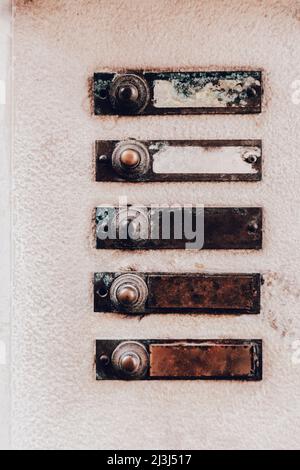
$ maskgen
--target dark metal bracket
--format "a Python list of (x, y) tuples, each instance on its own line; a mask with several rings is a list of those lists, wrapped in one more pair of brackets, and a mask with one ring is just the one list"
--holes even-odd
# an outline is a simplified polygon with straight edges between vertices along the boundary
[[(194, 224), (201, 216), (199, 227), (199, 237), (203, 236), (203, 244), (202, 249), (241, 249), (258, 250), (262, 248), (262, 209), (253, 207), (225, 208), (204, 208), (201, 214), (201, 209), (173, 208), (169, 209), (161, 208), (143, 208), (136, 206), (128, 206), (125, 210), (113, 207), (97, 207), (96, 212), (96, 249), (125, 249), (138, 250), (161, 249), (186, 249), (192, 240), (188, 239), (182, 229), (180, 236), (176, 235), (178, 215), (182, 220), (184, 210), (184, 218), (189, 215)], [(169, 217), (170, 233), (168, 237), (163, 236), (161, 228), (166, 217)], [(127, 232), (130, 225), (131, 232)], [(126, 232), (124, 237), (124, 228)]]
[(94, 78), (94, 103), (96, 115), (155, 115), (178, 114), (232, 114), (261, 113), (262, 86), (262, 73), (258, 71), (220, 71), (210, 72), (206, 71), (194, 72), (155, 72), (129, 71), (125, 73), (95, 73)]
[(157, 273), (140, 273), (136, 272), (120, 273), (103, 272), (95, 274), (94, 281), (94, 312), (114, 312), (133, 315), (160, 314), (178, 313), (185, 314), (226, 314), (235, 315), (260, 313), (260, 296), (262, 279), (260, 274), (217, 274), (181, 273), (177, 274)]
[(96, 380), (233, 380), (256, 381), (262, 380), (262, 340), (256, 340), (167, 340), (96, 340)]
[[(96, 181), (101, 182), (174, 182), (197, 181), (201, 182), (218, 181), (260, 181), (262, 176), (262, 144), (260, 140), (176, 140), (150, 141), (139, 141), (131, 139), (125, 141), (96, 141)], [(155, 162), (164, 158), (166, 152), (178, 155), (182, 151), (188, 154), (184, 165), (189, 166), (189, 160), (200, 152), (198, 160), (205, 159), (204, 169), (208, 167), (213, 155), (218, 155), (218, 171), (212, 169), (209, 173), (201, 170), (196, 172), (184, 172), (178, 168), (176, 172), (169, 169), (164, 172), (155, 171)]]

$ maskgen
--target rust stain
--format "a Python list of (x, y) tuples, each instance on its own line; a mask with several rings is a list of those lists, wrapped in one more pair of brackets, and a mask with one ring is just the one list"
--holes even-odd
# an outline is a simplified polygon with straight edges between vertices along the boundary
[(282, 338), (295, 336), (296, 332), (296, 320), (292, 311), (288, 310), (288, 313), (283, 311), (286, 307), (288, 298), (293, 302), (297, 304), (300, 296), (300, 291), (298, 279), (294, 276), (289, 274), (284, 274), (270, 271), (264, 274), (266, 288), (265, 293), (266, 300), (269, 302), (273, 300), (276, 302), (276, 307), (268, 309), (266, 313), (266, 316), (268, 323), (273, 330)]
[(189, 275), (185, 277), (173, 275), (167, 276), (157, 276), (149, 276), (148, 282), (150, 294), (148, 302), (149, 308), (170, 309), (198, 309), (235, 310), (252, 312), (258, 310), (259, 296), (259, 283), (256, 276), (249, 275), (232, 275), (228, 276), (216, 275), (205, 275), (201, 276)]
[(38, 7), (42, 7), (46, 10), (50, 9), (49, 8), (49, 3), (52, 3), (51, 8), (52, 10), (54, 5), (54, 1), (49, 2), (42, 0), (15, 0), (15, 5), (16, 9), (20, 11), (24, 10), (28, 10), (29, 8), (34, 9), (32, 8), (36, 9)]
[(295, 336), (295, 332), (293, 331), (294, 327), (294, 318), (288, 318), (285, 316), (280, 314), (280, 311), (275, 311), (271, 309), (269, 309), (266, 313), (266, 317), (269, 324), (272, 329), (282, 338)]
[(201, 345), (181, 344), (158, 344), (156, 345), (150, 345), (150, 377), (225, 377), (246, 376), (251, 375), (253, 367), (253, 356), (252, 345), (229, 345), (205, 344)]
[[(29, 11), (34, 13), (38, 10), (45, 14), (49, 15), (51, 13), (55, 13), (65, 7), (63, 0), (14, 0), (14, 4), (16, 11), (16, 13)], [(69, 2), (72, 3), (74, 2)]]
[(30, 6), (37, 2), (34, 0), (15, 0), (15, 3), (16, 7), (29, 6)]
[(300, 7), (298, 10), (297, 8), (293, 15), (294, 18), (298, 21), (300, 21)]
[(282, 292), (292, 297), (297, 300), (300, 296), (300, 288), (298, 279), (296, 277), (276, 272), (269, 271), (264, 275), (265, 279), (265, 283), (267, 287), (275, 287)]
[[(88, 105), (88, 111), (91, 116), (95, 115), (94, 114), (94, 82), (93, 78), (89, 77), (87, 81), (88, 97), (87, 95)], [(84, 109), (85, 111), (87, 110), (85, 109)]]

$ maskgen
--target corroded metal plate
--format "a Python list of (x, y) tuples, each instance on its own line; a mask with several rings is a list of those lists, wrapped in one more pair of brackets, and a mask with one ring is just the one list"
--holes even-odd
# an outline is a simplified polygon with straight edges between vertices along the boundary
[[(229, 339), (227, 340), (134, 340), (145, 348), (148, 353), (148, 367), (144, 362), (144, 373), (140, 380), (234, 380), (257, 381), (262, 380), (262, 340), (235, 340)], [(126, 340), (96, 340), (96, 374), (97, 380), (116, 380), (124, 378), (115, 368), (111, 359), (114, 352), (124, 342), (126, 346)], [(127, 343), (129, 347), (127, 351), (130, 355), (130, 343)]]
[(125, 73), (95, 73), (94, 78), (95, 115), (125, 115), (182, 114), (227, 113), (261, 113), (262, 81), (262, 73), (258, 71), (227, 71), (205, 72), (149, 72), (129, 71)]
[[(119, 208), (109, 207), (98, 207), (96, 211), (96, 248), (101, 249), (134, 249), (138, 250), (157, 249), (185, 249), (190, 248), (201, 249), (253, 249), (257, 250), (262, 248), (262, 208), (204, 208), (202, 220), (198, 227), (199, 237), (203, 236), (204, 240), (200, 248), (191, 246), (191, 238), (187, 237), (185, 228), (180, 226), (180, 235), (178, 235), (178, 216), (182, 216), (183, 208), (173, 208), (169, 209), (161, 208), (142, 208), (140, 217), (136, 216), (137, 210), (132, 211), (133, 206), (129, 206), (128, 210), (130, 214), (130, 225), (134, 224), (135, 216), (138, 222), (137, 226), (141, 231), (140, 240), (131, 234), (124, 238), (120, 237), (118, 230), (120, 223), (120, 214), (125, 217), (122, 221), (122, 227), (129, 217), (122, 209), (121, 214)], [(186, 211), (181, 219), (182, 223), (191, 220), (195, 223), (200, 212), (191, 208)], [(165, 219), (169, 218), (169, 236), (165, 237), (161, 229)], [(117, 224), (117, 230), (111, 229)], [(185, 216), (190, 212), (190, 217)]]
[(128, 274), (103, 272), (95, 274), (94, 281), (94, 306), (95, 312), (122, 312), (138, 314), (174, 313), (225, 314), (237, 315), (242, 314), (258, 314), (260, 310), (260, 294), (262, 280), (260, 274), (214, 274), (182, 273), (178, 274), (156, 273), (134, 273), (133, 284), (135, 278), (144, 280), (147, 287), (147, 293), (145, 301), (139, 309), (130, 311), (130, 307), (123, 308), (121, 304), (116, 303), (114, 297), (114, 287), (116, 278), (122, 285), (122, 279), (127, 279)]
[[(121, 172), (113, 157), (121, 142), (115, 141), (96, 141), (96, 181), (106, 181), (118, 182), (127, 181), (135, 182), (194, 181), (261, 181), (262, 159), (262, 145), (260, 140), (193, 140), (189, 141), (179, 140), (164, 140), (162, 141), (144, 141), (140, 142), (147, 149), (151, 164), (141, 166), (141, 171), (128, 169)], [(127, 140), (128, 148), (132, 148), (135, 140)], [(126, 140), (122, 145), (126, 147)]]

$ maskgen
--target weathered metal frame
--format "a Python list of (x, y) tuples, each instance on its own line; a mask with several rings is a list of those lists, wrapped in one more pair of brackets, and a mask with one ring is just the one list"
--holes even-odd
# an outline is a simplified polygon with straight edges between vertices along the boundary
[(187, 182), (191, 181), (204, 182), (208, 182), (212, 181), (219, 182), (231, 182), (235, 181), (256, 182), (262, 180), (262, 157), (257, 159), (258, 160), (250, 165), (257, 171), (253, 174), (241, 173), (212, 173), (208, 174), (204, 173), (193, 173), (185, 174), (177, 173), (161, 174), (153, 172), (153, 156), (156, 151), (150, 148), (154, 145), (167, 145), (170, 147), (178, 146), (187, 147), (195, 146), (196, 147), (205, 147), (212, 151), (214, 147), (226, 147), (235, 146), (256, 147), (260, 148), (262, 156), (262, 140), (182, 140), (138, 141), (147, 147), (150, 157), (150, 167), (146, 174), (137, 175), (134, 179), (130, 179), (123, 177), (116, 173), (112, 165), (112, 155), (115, 148), (119, 141), (113, 140), (97, 141), (95, 146), (96, 150), (96, 182), (131, 182), (135, 183), (142, 182)]
[[(148, 299), (145, 306), (137, 312), (130, 312), (114, 305), (111, 301), (109, 292), (114, 280), (125, 274), (121, 272), (103, 272), (94, 274), (94, 311), (104, 313), (110, 312), (134, 315), (165, 314), (179, 313), (184, 314), (224, 314), (231, 315), (260, 314), (260, 303), (262, 278), (260, 274), (237, 274), (233, 273), (227, 274), (189, 273), (147, 273), (133, 272), (145, 281), (149, 290)], [(186, 291), (190, 298), (184, 306), (177, 307), (165, 306), (169, 303), (175, 303), (182, 290), (183, 297)], [(201, 283), (206, 286), (200, 293)], [(229, 305), (234, 303), (236, 304), (234, 308)], [(203, 307), (200, 303), (210, 305)]]
[[(150, 99), (149, 103), (140, 115), (166, 115), (179, 114), (183, 115), (200, 114), (236, 114), (261, 113), (263, 87), (262, 89), (262, 71), (202, 71), (197, 72), (189, 71), (182, 71), (150, 72), (138, 70), (126, 70), (128, 71), (105, 73), (95, 73), (93, 90), (94, 94), (94, 110), (96, 115), (123, 115), (114, 110), (111, 104), (109, 96), (109, 89), (114, 78), (122, 74), (134, 74), (143, 78), (148, 84), (150, 91)], [(244, 89), (240, 95), (237, 101), (246, 104), (237, 106), (215, 107), (198, 107), (200, 108), (188, 107), (158, 108), (154, 106), (154, 82), (157, 80), (165, 80), (169, 81), (176, 80), (183, 84), (182, 88), (188, 92), (188, 88), (193, 89), (193, 83), (203, 82), (205, 84), (210, 83), (212, 87), (220, 80), (238, 79), (242, 82), (253, 76), (261, 84), (254, 89), (250, 87), (246, 94)]]
[[(253, 207), (215, 208), (204, 208), (204, 229), (205, 237), (204, 244), (202, 249), (226, 249), (235, 250), (239, 249), (258, 250), (262, 248), (263, 235), (262, 230), (263, 217), (262, 208)], [(101, 240), (96, 236), (96, 249), (103, 249), (151, 250), (158, 249), (186, 249), (186, 243), (191, 241), (184, 238), (180, 239), (171, 238), (169, 239), (150, 239), (146, 240), (142, 243), (129, 239), (109, 239)], [(119, 208), (109, 207), (98, 207), (96, 210), (96, 229), (98, 224), (103, 224), (103, 219), (110, 225), (118, 212)], [(149, 215), (152, 209), (148, 208)], [(195, 214), (195, 209), (190, 210)], [(171, 234), (174, 233), (171, 229)]]
[(158, 380), (209, 380), (252, 381), (262, 381), (263, 354), (262, 347), (262, 340), (257, 339), (249, 340), (236, 339), (216, 340), (209, 339), (209, 340), (198, 339), (194, 340), (166, 339), (128, 340), (129, 341), (136, 341), (144, 345), (148, 352), (151, 344), (163, 344), (167, 345), (172, 344), (177, 345), (181, 343), (184, 345), (200, 345), (204, 343), (214, 343), (216, 347), (227, 345), (235, 345), (239, 347), (245, 345), (245, 347), (252, 346), (252, 372), (245, 376), (233, 376), (229, 374), (230, 368), (230, 364), (228, 364), (228, 375), (220, 377), (215, 376), (207, 377), (196, 376), (182, 377), (176, 377), (172, 376), (164, 377), (150, 377), (149, 370), (145, 377), (138, 379), (123, 379), (118, 376), (114, 370), (110, 362), (103, 364), (100, 358), (105, 356), (109, 359), (117, 346), (127, 340), (106, 340), (96, 340), (96, 379), (99, 380)]

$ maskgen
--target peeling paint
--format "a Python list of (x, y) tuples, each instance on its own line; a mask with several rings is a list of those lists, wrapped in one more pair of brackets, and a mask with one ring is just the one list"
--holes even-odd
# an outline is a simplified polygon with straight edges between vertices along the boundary
[(158, 79), (154, 81), (154, 106), (160, 108), (167, 108), (182, 107), (187, 108), (210, 107), (234, 107), (247, 106), (252, 99), (257, 96), (261, 85), (258, 73), (252, 72), (251, 75), (245, 73), (215, 74), (200, 73), (190, 74), (181, 73), (176, 74), (162, 75), (162, 79)]

